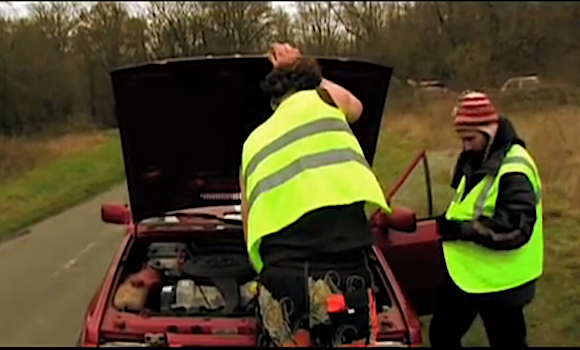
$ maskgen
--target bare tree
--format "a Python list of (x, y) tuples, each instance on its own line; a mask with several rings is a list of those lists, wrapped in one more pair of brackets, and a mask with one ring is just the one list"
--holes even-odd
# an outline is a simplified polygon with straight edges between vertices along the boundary
[(271, 41), (275, 41), (295, 43), (296, 37), (295, 24), (291, 17), (290, 17), (288, 13), (281, 9), (277, 9), (272, 11), (272, 15)]
[(0, 4), (0, 56), (0, 132), (8, 134), (30, 134), (84, 114), (90, 115), (100, 126), (109, 127), (114, 124), (109, 70), (123, 65), (153, 59), (211, 54), (254, 53), (264, 52), (272, 40), (293, 42), (309, 54), (328, 55), (355, 55), (390, 65), (401, 79), (441, 79), (458, 88), (499, 86), (505, 79), (513, 75), (537, 73), (548, 79), (576, 84), (580, 82), (580, 2), (451, 2), (349, 1), (297, 2), (297, 16), (292, 16), (268, 2), (216, 2), (149, 2), (146, 11), (131, 15), (121, 2), (78, 3), (72, 2), (36, 2), (29, 5), (29, 16), (22, 18), (11, 17), (7, 3)]
[(320, 2), (307, 1), (309, 2), (298, 2), (298, 19), (297, 23), (298, 31), (298, 40), (307, 52), (323, 55), (337, 55), (345, 51), (345, 47), (348, 40), (346, 31), (336, 16), (336, 13), (332, 9), (334, 5), (330, 1)]
[(115, 125), (112, 107), (112, 97), (108, 75), (109, 71), (122, 65), (145, 60), (146, 28), (145, 22), (141, 19), (130, 17), (124, 5), (118, 2), (100, 2), (80, 13), (80, 23), (77, 38), (77, 51), (83, 58), (82, 68), (85, 72), (85, 82), (88, 92), (88, 103), (91, 114), (96, 121), (103, 125)]
[(206, 29), (206, 40), (208, 53), (216, 54), (239, 53), (248, 53), (263, 52), (266, 48), (271, 35), (273, 20), (272, 16), (273, 10), (270, 3), (265, 1), (212, 1), (208, 2), (203, 2), (204, 14), (204, 25)]
[(204, 28), (203, 23), (203, 7), (199, 2), (195, 2), (179, 1), (180, 2), (151, 2), (149, 7), (148, 14), (149, 23), (148, 28), (148, 34), (150, 39), (149, 48), (154, 58), (165, 58), (197, 55), (205, 51), (206, 45)]

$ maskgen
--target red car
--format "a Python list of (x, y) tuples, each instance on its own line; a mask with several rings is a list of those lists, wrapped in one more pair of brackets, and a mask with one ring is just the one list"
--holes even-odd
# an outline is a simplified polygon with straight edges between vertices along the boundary
[[(111, 73), (126, 170), (130, 204), (106, 204), (101, 207), (103, 222), (126, 225), (125, 236), (100, 287), (89, 304), (78, 342), (78, 346), (260, 346), (260, 338), (256, 331), (255, 274), (247, 259), (239, 210), (240, 198), (238, 183), (242, 144), (249, 133), (272, 113), (269, 101), (260, 91), (260, 83), (272, 66), (264, 56), (229, 57), (185, 59), (156, 62), (116, 70)], [(442, 268), (434, 220), (417, 220), (410, 210), (399, 208), (391, 220), (376, 212), (371, 218), (377, 243), (373, 249), (372, 268), (376, 283), (377, 310), (380, 329), (377, 346), (419, 346), (422, 342), (419, 315), (431, 313), (435, 291), (442, 280)], [(371, 164), (374, 155), (392, 69), (368, 62), (340, 59), (319, 58), (324, 76), (346, 87), (361, 99), (365, 107), (364, 114), (352, 128)], [(417, 165), (422, 164), (427, 168), (425, 153), (420, 153), (388, 196), (394, 193)]]

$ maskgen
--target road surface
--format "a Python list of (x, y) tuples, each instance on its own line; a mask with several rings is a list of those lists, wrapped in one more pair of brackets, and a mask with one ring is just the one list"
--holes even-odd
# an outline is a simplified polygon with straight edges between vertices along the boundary
[(31, 227), (29, 233), (0, 245), (0, 346), (14, 345), (45, 346), (74, 346), (79, 334), (85, 310), (93, 294), (103, 279), (110, 262), (122, 238), (123, 232), (122, 227), (103, 223), (100, 219), (100, 204), (104, 202), (123, 202), (127, 200), (126, 184), (122, 184), (84, 203)]

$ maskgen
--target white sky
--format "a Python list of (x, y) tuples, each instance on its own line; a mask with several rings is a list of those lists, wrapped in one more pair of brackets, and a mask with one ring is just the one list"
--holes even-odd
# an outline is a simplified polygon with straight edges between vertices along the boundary
[[(10, 16), (19, 17), (25, 17), (28, 13), (27, 7), (32, 3), (40, 2), (38, 1), (7, 1), (5, 2), (0, 2), (0, 12), (1, 12)], [(292, 1), (272, 1), (274, 6), (283, 8), (291, 14), (296, 14), (296, 4)], [(121, 1), (129, 6), (129, 10), (138, 11), (145, 6), (146, 2), (136, 1)], [(92, 3), (90, 2), (82, 2), (85, 3)]]

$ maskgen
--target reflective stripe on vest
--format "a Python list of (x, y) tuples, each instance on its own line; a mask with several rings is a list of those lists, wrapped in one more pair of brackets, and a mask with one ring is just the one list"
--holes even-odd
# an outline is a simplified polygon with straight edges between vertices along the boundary
[[(442, 244), (447, 268), (451, 277), (456, 285), (468, 293), (488, 293), (506, 290), (517, 287), (539, 277), (543, 268), (543, 228), (541, 190), (541, 180), (534, 162), (525, 149), (517, 144), (510, 148), (496, 176), (487, 176), (481, 181), (463, 198), (463, 193), (465, 189), (465, 176), (461, 181), (454, 199), (447, 210), (446, 218), (464, 221), (474, 220), (480, 216), (492, 217), (495, 211), (500, 179), (504, 174), (517, 172), (525, 174), (530, 181), (536, 194), (536, 219), (530, 240), (524, 245), (518, 249), (497, 251), (472, 242), (460, 241), (446, 241)], [(501, 233), (505, 237), (511, 233)]]
[(293, 162), (286, 167), (271, 175), (259, 181), (250, 194), (248, 200), (248, 206), (250, 210), (252, 205), (259, 195), (283, 184), (287, 181), (293, 178), (298, 174), (303, 171), (329, 165), (338, 164), (343, 162), (354, 161), (359, 163), (368, 168), (370, 168), (365, 158), (361, 155), (350, 148), (344, 148), (308, 155), (298, 159)]
[[(477, 200), (474, 212), (474, 218), (478, 217), (483, 213), (484, 204), (494, 183), (495, 175), (490, 181), (489, 178), (485, 178), (486, 183), (484, 188), (481, 192)], [(514, 156), (509, 158), (504, 159), (502, 165), (513, 164), (517, 164), (524, 165), (530, 169), (534, 174), (534, 176), (540, 178), (534, 166), (527, 158), (519, 156)], [(534, 189), (536, 196), (536, 204), (540, 203), (541, 197), (541, 187), (537, 190)], [(462, 190), (460, 194), (458, 190), (458, 194), (462, 197), (464, 192)]]
[(381, 187), (364, 156), (363, 152), (349, 126), (343, 113), (337, 108), (331, 106), (322, 100), (314, 89), (293, 94), (280, 104), (272, 116), (252, 132), (244, 144), (242, 156), (242, 170), (246, 187), (245, 193), (249, 211), (247, 224), (248, 248), (250, 259), (259, 273), (263, 265), (259, 252), (259, 246), (262, 238), (267, 235), (279, 231), (297, 220), (303, 215), (313, 210), (327, 206), (346, 205), (362, 201), (374, 204), (391, 213)]
[(249, 163), (244, 174), (244, 178), (246, 178), (253, 173), (257, 165), (269, 155), (281, 149), (291, 143), (305, 137), (324, 132), (337, 131), (350, 132), (350, 129), (347, 124), (336, 118), (323, 118), (306, 124), (289, 131), (281, 137), (268, 145), (253, 156)]

